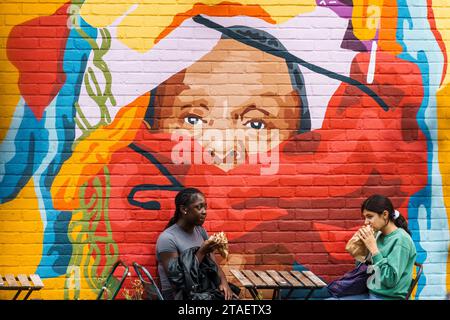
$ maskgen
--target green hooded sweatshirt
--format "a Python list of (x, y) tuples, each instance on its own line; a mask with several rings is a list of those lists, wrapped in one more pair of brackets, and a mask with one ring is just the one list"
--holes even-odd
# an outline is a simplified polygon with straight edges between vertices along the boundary
[(388, 235), (381, 234), (377, 239), (377, 244), (379, 253), (372, 257), (373, 266), (368, 267), (374, 269), (375, 273), (368, 279), (368, 288), (371, 293), (390, 299), (405, 299), (412, 281), (414, 263), (416, 259), (416, 249), (410, 236), (403, 228), (399, 228)]

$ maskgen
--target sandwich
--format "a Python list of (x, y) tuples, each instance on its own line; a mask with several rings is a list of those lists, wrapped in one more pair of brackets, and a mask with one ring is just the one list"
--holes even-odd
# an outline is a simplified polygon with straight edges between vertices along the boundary
[(220, 232), (214, 234), (209, 237), (209, 240), (211, 240), (218, 244), (218, 246), (217, 250), (222, 257), (226, 259), (228, 256), (228, 241), (226, 236), (224, 232)]

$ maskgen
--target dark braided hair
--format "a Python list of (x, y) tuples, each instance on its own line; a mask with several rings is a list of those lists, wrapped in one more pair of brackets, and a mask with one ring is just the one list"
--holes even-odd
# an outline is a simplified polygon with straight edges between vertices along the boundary
[(363, 203), (361, 207), (361, 214), (365, 210), (371, 211), (376, 213), (380, 215), (386, 210), (389, 214), (389, 220), (393, 221), (396, 226), (403, 229), (411, 236), (411, 232), (408, 227), (408, 224), (405, 218), (400, 214), (397, 219), (394, 218), (395, 212), (392, 202), (389, 198), (381, 195), (375, 194), (366, 199)]
[(195, 196), (199, 194), (203, 194), (201, 191), (195, 188), (186, 188), (178, 192), (178, 193), (175, 198), (175, 205), (176, 207), (174, 215), (169, 221), (165, 228), (166, 229), (175, 224), (179, 220), (182, 215), (181, 208), (181, 206), (186, 206), (190, 205), (194, 200), (195, 202)]

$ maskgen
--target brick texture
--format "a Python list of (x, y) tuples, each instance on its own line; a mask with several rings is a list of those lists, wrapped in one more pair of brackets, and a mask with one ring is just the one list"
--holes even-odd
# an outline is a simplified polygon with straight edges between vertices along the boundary
[[(429, 1), (358, 0), (322, 1), (281, 1), (193, 2), (88, 0), (82, 1), (6, 1), (0, 3), (0, 85), (0, 274), (38, 273), (46, 286), (31, 297), (46, 299), (94, 299), (110, 267), (119, 259), (130, 265), (130, 274), (123, 287), (131, 290), (136, 276), (131, 266), (134, 261), (144, 266), (157, 278), (156, 240), (174, 213), (174, 197), (181, 187), (199, 187), (208, 201), (208, 216), (204, 225), (209, 234), (225, 231), (231, 245), (228, 259), (216, 257), (230, 281), (236, 283), (229, 270), (251, 268), (286, 270), (308, 268), (328, 283), (352, 268), (354, 260), (345, 250), (345, 244), (363, 222), (360, 207), (363, 200), (374, 193), (385, 194), (408, 221), (424, 272), (414, 295), (415, 299), (444, 299), (450, 284), (448, 271), (449, 225), (449, 147), (448, 125), (450, 97), (447, 60), (450, 41), (450, 6)], [(13, 293), (0, 290), (0, 299), (10, 299)], [(123, 289), (117, 298), (124, 299)]]

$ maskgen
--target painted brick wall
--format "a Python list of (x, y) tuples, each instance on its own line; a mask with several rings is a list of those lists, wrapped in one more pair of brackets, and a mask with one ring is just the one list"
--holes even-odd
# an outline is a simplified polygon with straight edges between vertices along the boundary
[[(446, 53), (450, 38), (450, 8), (445, 1), (372, 0), (222, 1), (133, 1), (117, 0), (29, 1), (9, 0), (1, 2), (0, 135), (0, 274), (38, 273), (46, 287), (32, 296), (45, 299), (94, 299), (109, 268), (119, 259), (130, 265), (137, 261), (156, 275), (155, 242), (174, 212), (174, 197), (184, 186), (201, 188), (208, 202), (208, 216), (204, 226), (210, 234), (224, 230), (230, 242), (229, 259), (217, 258), (232, 281), (229, 269), (255, 266), (286, 270), (311, 270), (328, 282), (352, 268), (354, 261), (344, 248), (347, 241), (363, 222), (359, 206), (371, 193), (388, 195), (408, 222), (424, 273), (415, 292), (415, 299), (443, 299), (448, 291), (449, 207), (448, 155), (449, 81)], [(0, 299), (10, 299), (13, 293), (0, 292)], [(124, 285), (131, 289), (134, 271)]]

